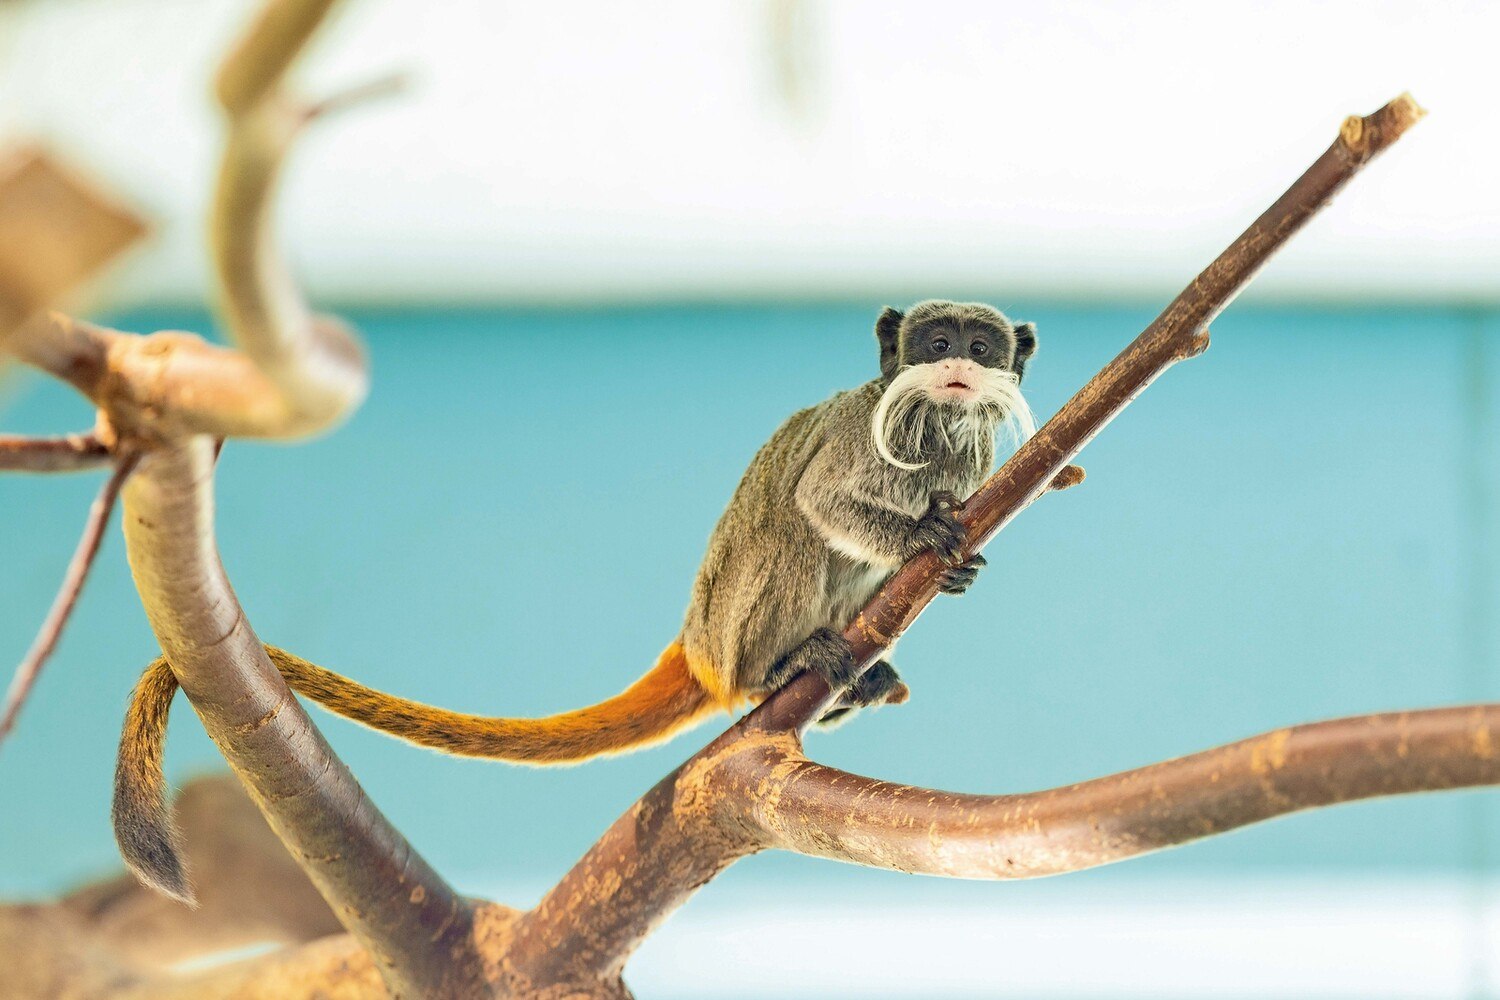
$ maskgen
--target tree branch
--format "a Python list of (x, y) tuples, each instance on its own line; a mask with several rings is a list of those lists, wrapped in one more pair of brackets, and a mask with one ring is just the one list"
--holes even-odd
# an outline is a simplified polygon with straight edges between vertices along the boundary
[(371, 101), (390, 97), (402, 93), (410, 85), (406, 73), (392, 72), (356, 84), (323, 97), (305, 107), (302, 112), (305, 119), (311, 121), (336, 114)]
[(95, 433), (87, 432), (59, 437), (39, 438), (0, 434), (0, 472), (23, 472), (40, 473), (86, 471), (109, 465), (111, 461), (110, 451)]
[(281, 391), (245, 352), (211, 344), (194, 334), (181, 331), (162, 331), (142, 336), (94, 325), (52, 311), (31, 316), (14, 333), (5, 346), (22, 360), (72, 385), (109, 416), (115, 431), (146, 446), (202, 433), (213, 437), (284, 438), (307, 434), (319, 429), (294, 411)]
[(282, 79), (291, 62), (326, 17), (335, 0), (271, 0), (223, 65), (216, 88), (231, 127), (215, 194), (211, 222), (211, 245), (225, 318), (235, 340), (278, 389), (287, 411), (279, 436), (315, 433), (348, 416), (368, 391), (364, 351), (350, 331), (332, 317), (314, 317), (277, 252), (273, 237), (273, 195), (287, 148), (309, 118), (307, 110), (281, 93)]
[[(139, 884), (127, 873), (86, 885), (53, 904), (0, 904), (0, 996), (8, 998), (69, 997), (81, 1000), (181, 997), (226, 997), (327, 998), (335, 987), (364, 987), (357, 996), (387, 997), (371, 957), (340, 925), (235, 780), (228, 775), (190, 782), (176, 801), (202, 891), (202, 906), (193, 910)], [(179, 963), (265, 942), (296, 944), (272, 957), (184, 976), (173, 969)], [(329, 955), (343, 951), (343, 976), (327, 965)]]
[(91, 505), (82, 535), (65, 573), (64, 579), (35, 639), (15, 671), (0, 716), (0, 745), (4, 742), (16, 723), (17, 718), (46, 663), (59, 642), (63, 631), (80, 596), (98, 552), (122, 486), (135, 467), (139, 457), (136, 453), (125, 453), (117, 459), (116, 466)]
[(70, 385), (98, 405), (104, 406), (104, 386), (110, 373), (109, 356), (111, 348), (127, 339), (127, 335), (52, 311), (32, 313), (4, 342), (4, 347), (19, 359)]
[[(969, 499), (957, 518), (970, 530), (971, 552), (977, 551), (1042, 494), (1075, 456), (1146, 387), (1176, 362), (1197, 356), (1208, 348), (1208, 324), (1239, 294), (1271, 257), (1366, 164), (1396, 141), (1425, 112), (1405, 93), (1368, 116), (1347, 118), (1336, 140), (1281, 197), (1203, 271), (1132, 343), (1082, 388)], [(936, 595), (942, 564), (930, 551), (914, 558), (899, 570), (844, 630), (861, 668), (868, 667), (904, 632)], [(807, 672), (765, 701), (751, 716), (751, 725), (772, 730), (803, 730), (824, 712), (836, 695), (822, 678)]]
[(225, 577), (213, 539), (212, 489), (215, 443), (200, 435), (174, 448), (155, 450), (145, 458), (126, 490), (125, 535), (133, 574), (153, 630), (206, 729), (281, 838), (344, 923), (370, 950), (396, 995), (428, 997), (464, 996), (474, 982), (470, 907), (425, 862), (377, 810), (307, 716), (265, 654)]
[(306, 117), (282, 91), (282, 76), (332, 5), (331, 0), (271, 0), (226, 62), (218, 86), (230, 125), (214, 207), (212, 243), (228, 326), (241, 351), (212, 346), (189, 334), (168, 331), (141, 338), (48, 314), (31, 317), (5, 344), (21, 358), (71, 383), (100, 407), (117, 437), (145, 455), (125, 493), (127, 550), (147, 615), (199, 717), (275, 829), (342, 921), (368, 950), (393, 995), (437, 997), (472, 996), (481, 977), (472, 938), (473, 910), (421, 858), (377, 810), (316, 730), (262, 651), (222, 570), (213, 536), (212, 475), (218, 437), (233, 435), (288, 437), (327, 429), (363, 398), (366, 381), (363, 351), (338, 321), (311, 317), (272, 240), (271, 201), (283, 156)]
[(1291, 727), (1173, 760), (1049, 791), (995, 796), (963, 795), (877, 781), (813, 763), (791, 750), (734, 757), (738, 783), (767, 845), (841, 861), (923, 874), (975, 879), (1027, 878), (1076, 871), (1186, 843), (1296, 811), (1382, 796), (1500, 784), (1500, 703), (1345, 718)]

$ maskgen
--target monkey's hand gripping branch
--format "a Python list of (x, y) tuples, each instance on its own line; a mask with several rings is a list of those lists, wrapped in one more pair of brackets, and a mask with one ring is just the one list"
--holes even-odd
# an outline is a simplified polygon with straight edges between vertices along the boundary
[[(132, 571), (151, 625), (201, 720), (277, 833), (346, 927), (367, 950), (394, 996), (474, 996), (481, 974), (471, 938), (473, 911), (420, 857), (369, 801), (281, 680), (247, 621), (220, 564), (213, 533), (213, 472), (219, 439), (232, 436), (290, 438), (323, 431), (344, 418), (364, 397), (367, 381), (363, 352), (352, 334), (336, 321), (313, 316), (278, 255), (272, 233), (272, 198), (281, 163), (294, 136), (315, 111), (286, 94), (282, 77), (331, 9), (334, 0), (270, 0), (223, 64), (216, 89), (230, 126), (214, 200), (211, 243), (223, 310), (235, 347), (218, 347), (180, 331), (138, 336), (81, 323), (55, 313), (35, 315), (4, 341), (5, 350), (74, 386), (97, 405), (113, 451), (137, 456), (139, 462), (124, 488), (125, 532)], [(188, 896), (186, 874), (178, 871), (177, 893)]]

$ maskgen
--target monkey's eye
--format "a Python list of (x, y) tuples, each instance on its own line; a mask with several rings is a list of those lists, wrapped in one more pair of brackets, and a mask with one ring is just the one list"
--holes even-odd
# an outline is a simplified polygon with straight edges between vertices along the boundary
[(938, 337), (931, 342), (931, 347), (934, 352), (939, 354), (946, 353), (950, 346), (949, 342), (946, 338)]
[(971, 344), (970, 350), (972, 355), (976, 357), (982, 356), (988, 352), (988, 345), (982, 341), (976, 341)]

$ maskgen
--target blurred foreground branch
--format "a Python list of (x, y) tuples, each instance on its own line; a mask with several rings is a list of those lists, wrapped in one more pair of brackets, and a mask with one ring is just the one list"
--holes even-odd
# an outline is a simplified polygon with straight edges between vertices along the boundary
[(43, 438), (34, 438), (0, 434), (0, 471), (41, 472), (62, 472), (81, 471), (108, 466), (112, 462), (108, 447), (93, 433)]

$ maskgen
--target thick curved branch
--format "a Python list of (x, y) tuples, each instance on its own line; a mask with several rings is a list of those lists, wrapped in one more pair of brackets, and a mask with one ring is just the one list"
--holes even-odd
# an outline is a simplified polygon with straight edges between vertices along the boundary
[[(762, 734), (758, 741), (741, 740), (738, 725), (657, 784), (618, 819), (535, 908), (519, 918), (506, 961), (513, 993), (527, 997), (544, 987), (564, 985), (587, 997), (629, 997), (619, 978), (627, 957), (665, 918), (726, 867), (764, 847), (764, 838), (742, 814), (747, 804), (741, 796), (759, 794), (754, 787), (730, 787), (737, 773), (761, 773), (772, 766), (772, 756), (799, 750), (792, 734)], [(754, 758), (751, 763), (735, 768), (730, 763), (743, 754)]]
[(272, 0), (221, 68), (217, 90), (231, 127), (213, 202), (210, 242), (221, 294), (221, 306), (234, 339), (277, 388), (286, 410), (276, 436), (304, 435), (324, 429), (351, 413), (368, 391), (364, 352), (352, 333), (334, 318), (313, 316), (275, 247), (273, 229), (273, 196), (288, 146), (309, 118), (308, 110), (281, 93), (282, 76), (327, 15), (335, 0)]
[[(381, 981), (379, 967), (350, 935), (334, 935), (262, 956), (194, 974), (157, 976), (99, 995), (100, 1000), (203, 1000), (208, 997), (241, 1000), (384, 1000), (389, 996)], [(516, 912), (493, 904), (476, 905), (475, 935), (487, 957), (487, 975), (496, 980), (503, 978), (504, 957)], [(552, 991), (534, 996), (571, 1000), (578, 995)], [(464, 998), (491, 994), (463, 993)]]
[(32, 315), (15, 332), (5, 346), (20, 359), (70, 384), (106, 413), (115, 432), (146, 446), (202, 433), (216, 437), (279, 438), (307, 431), (292, 411), (281, 391), (245, 352), (208, 343), (195, 334), (181, 331), (162, 331), (142, 336), (98, 326), (53, 311)]
[(365, 397), (368, 381), (364, 351), (353, 334), (333, 317), (313, 316), (275, 247), (272, 204), (282, 164), (292, 141), (309, 119), (309, 109), (283, 93), (283, 75), (333, 4), (333, 0), (272, 0), (225, 63), (217, 87), (230, 122), (213, 205), (211, 246), (225, 319), (238, 351), (211, 346), (195, 335), (170, 330), (140, 338), (50, 313), (33, 315), (5, 340), (5, 350), (75, 386), (109, 414), (121, 434), (153, 443), (198, 433), (218, 436), (289, 438), (324, 431), (349, 415)]
[[(969, 499), (958, 518), (970, 529), (971, 551), (976, 551), (1050, 487), (1073, 458), (1147, 386), (1176, 362), (1201, 354), (1208, 346), (1208, 324), (1239, 294), (1271, 257), (1367, 163), (1392, 144), (1425, 113), (1409, 95), (1402, 95), (1365, 118), (1352, 116), (1344, 122), (1338, 138), (1279, 199), (1205, 269), (1126, 349), (1098, 373)], [(931, 552), (917, 556), (899, 570), (844, 631), (862, 668), (873, 663), (935, 597), (942, 565)], [(803, 729), (822, 714), (836, 696), (822, 678), (809, 673), (794, 680), (756, 709), (753, 725), (769, 729)]]
[(125, 491), (125, 535), (133, 574), (153, 630), (206, 729), (281, 838), (342, 921), (371, 952), (396, 995), (431, 997), (465, 996), (477, 980), (471, 939), (472, 909), (425, 862), (377, 810), (286, 687), (248, 623), (224, 573), (213, 539), (212, 476), (216, 449), (213, 440), (202, 437), (146, 455)]
[(292, 436), (324, 429), (349, 412), (365, 394), (365, 367), (359, 345), (336, 321), (312, 318), (273, 248), (270, 201), (285, 150), (307, 116), (282, 94), (282, 76), (332, 4), (329, 0), (272, 0), (224, 66), (220, 89), (231, 121), (214, 212), (213, 243), (229, 326), (241, 350), (214, 347), (189, 334), (166, 332), (140, 338), (51, 314), (35, 316), (6, 340), (7, 350), (72, 384), (96, 403), (117, 440), (145, 457), (125, 493), (127, 547), (135, 579), (153, 629), (202, 721), (282, 840), (397, 996), (475, 996), (480, 977), (473, 939), (473, 908), (434, 873), (371, 803), (322, 738), (264, 655), (222, 571), (214, 541), (212, 476), (218, 436)]
[(207, 732), (250, 791), (281, 839), (344, 923), (372, 953), (398, 996), (459, 997), (472, 985), (471, 909), (380, 814), (297, 702), (264, 652), (226, 578), (213, 539), (213, 440), (199, 436), (180, 446), (149, 453), (126, 487), (124, 529), (130, 566), (154, 632)]
[(1354, 717), (1290, 727), (1177, 759), (1065, 787), (1033, 793), (989, 796), (956, 794), (878, 781), (812, 763), (795, 751), (734, 757), (741, 787), (764, 790), (747, 797), (755, 823), (766, 833), (766, 845), (831, 859), (922, 874), (979, 879), (1026, 878), (1077, 871), (1200, 839), (1292, 812), (1382, 796), (1500, 784), (1500, 704), (1481, 705)]
[(0, 434), (0, 472), (18, 472), (41, 473), (87, 471), (108, 466), (112, 460), (109, 449), (95, 433), (90, 432), (56, 437), (42, 438)]
[(29, 316), (5, 341), (4, 348), (21, 360), (69, 384), (94, 403), (102, 405), (105, 381), (109, 376), (109, 352), (112, 347), (127, 339), (130, 335), (69, 317), (56, 311), (40, 311)]

